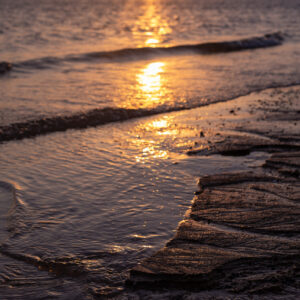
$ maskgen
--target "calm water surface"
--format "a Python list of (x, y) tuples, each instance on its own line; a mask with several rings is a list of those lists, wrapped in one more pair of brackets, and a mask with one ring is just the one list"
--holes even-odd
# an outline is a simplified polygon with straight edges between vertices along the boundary
[[(104, 107), (147, 108), (161, 107), (162, 111), (172, 107), (189, 107), (226, 99), (257, 89), (299, 82), (299, 1), (292, 0), (282, 1), (239, 1), (235, 0), (225, 1), (127, 0), (97, 1), (87, 0), (39, 1), (33, 0), (17, 1), (0, 0), (0, 60), (11, 62), (14, 66), (13, 72), (1, 77), (0, 124), (4, 124), (49, 116), (69, 114)], [(181, 51), (164, 53), (149, 52), (144, 47), (161, 47), (196, 44), (212, 41), (217, 42), (260, 36), (280, 31), (284, 37), (284, 45), (279, 47), (215, 55), (211, 54), (203, 55), (192, 52)], [(144, 48), (142, 52), (135, 52), (139, 48)], [(112, 51), (126, 49), (117, 53)]]

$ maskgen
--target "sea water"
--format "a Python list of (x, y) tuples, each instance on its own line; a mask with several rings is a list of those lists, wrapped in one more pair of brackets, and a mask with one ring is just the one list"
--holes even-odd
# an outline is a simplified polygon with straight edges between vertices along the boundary
[[(0, 127), (7, 130), (14, 124), (23, 122), (22, 130), (35, 121), (75, 115), (78, 121), (91, 110), (108, 108), (109, 121), (120, 120), (111, 116), (116, 108), (135, 111), (137, 116), (154, 113), (191, 108), (229, 99), (254, 91), (272, 87), (300, 84), (299, 20), (300, 4), (295, 0), (242, 1), (116, 0), (9, 1), (0, 0), (0, 61), (12, 63), (12, 70), (0, 75)], [(168, 114), (108, 124), (83, 130), (69, 130), (17, 141), (10, 141), (0, 144), (0, 240), (0, 299), (91, 299), (105, 295), (121, 295), (129, 269), (163, 245), (173, 235), (177, 225), (190, 205), (199, 175), (214, 173), (222, 165), (222, 171), (246, 169), (243, 158), (234, 159), (215, 157), (206, 159), (188, 158), (178, 150), (178, 135), (190, 137), (192, 129), (171, 132), (165, 130)]]

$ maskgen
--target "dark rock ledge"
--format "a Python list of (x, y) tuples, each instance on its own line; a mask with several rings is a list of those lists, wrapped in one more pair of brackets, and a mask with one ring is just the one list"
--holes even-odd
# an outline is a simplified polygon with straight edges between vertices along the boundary
[[(200, 180), (201, 193), (194, 198), (191, 210), (188, 218), (180, 223), (175, 236), (166, 246), (131, 270), (130, 277), (127, 284), (136, 288), (186, 288), (190, 290), (212, 289), (227, 289), (231, 292), (247, 292), (256, 293), (274, 291), (280, 291), (287, 288), (294, 289), (299, 288), (300, 280), (300, 241), (299, 237), (300, 229), (300, 183), (297, 179), (266, 176), (250, 173), (228, 174), (205, 177)], [(299, 151), (297, 157), (298, 162), (300, 158)]]

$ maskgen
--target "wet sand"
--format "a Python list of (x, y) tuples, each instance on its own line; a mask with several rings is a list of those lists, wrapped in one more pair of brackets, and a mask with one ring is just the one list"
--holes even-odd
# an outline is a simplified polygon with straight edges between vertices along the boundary
[(222, 174), (216, 169), (214, 175), (199, 177), (199, 190), (194, 197), (191, 208), (186, 217), (179, 225), (175, 235), (164, 247), (132, 269), (127, 283), (128, 289), (141, 296), (149, 289), (154, 292), (153, 297), (171, 297), (171, 295), (187, 299), (222, 299), (226, 296), (230, 299), (295, 299), (300, 296), (299, 286), (300, 282), (299, 270), (300, 266), (300, 182), (299, 178), (300, 170), (300, 86), (271, 89), (208, 107), (205, 117), (203, 109), (196, 109), (179, 117), (182, 123), (197, 128), (198, 132), (189, 146), (181, 150), (190, 155), (206, 156), (216, 154), (226, 156), (241, 156), (258, 151), (270, 154), (263, 165), (254, 167), (251, 172), (237, 172)]

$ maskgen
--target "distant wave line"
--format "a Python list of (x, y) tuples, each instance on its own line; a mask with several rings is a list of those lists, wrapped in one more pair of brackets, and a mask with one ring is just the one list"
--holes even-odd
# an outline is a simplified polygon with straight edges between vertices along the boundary
[(166, 47), (157, 47), (127, 48), (118, 50), (110, 51), (93, 52), (75, 55), (68, 55), (64, 57), (45, 57), (37, 59), (33, 59), (21, 62), (14, 63), (2, 62), (2, 67), (0, 69), (0, 74), (5, 73), (14, 68), (18, 69), (19, 68), (46, 69), (64, 62), (87, 61), (105, 61), (116, 62), (132, 60), (139, 60), (148, 59), (161, 56), (165, 56), (189, 54), (214, 54), (256, 49), (277, 46), (282, 44), (284, 40), (284, 35), (278, 31), (274, 33), (266, 34), (262, 36), (254, 37), (231, 41), (211, 42), (206, 43), (181, 45)]
[(168, 47), (156, 47), (130, 48), (118, 50), (107, 52), (95, 52), (86, 54), (82, 56), (74, 57), (70, 56), (70, 59), (75, 60), (83, 58), (98, 59), (104, 58), (110, 60), (122, 58), (138, 56), (142, 59), (144, 56), (157, 55), (170, 55), (183, 54), (187, 52), (197, 53), (202, 54), (209, 54), (222, 53), (245, 50), (268, 47), (276, 46), (282, 44), (284, 38), (282, 34), (278, 32), (276, 32), (259, 37), (255, 37), (233, 41), (213, 42), (188, 45), (180, 45)]

